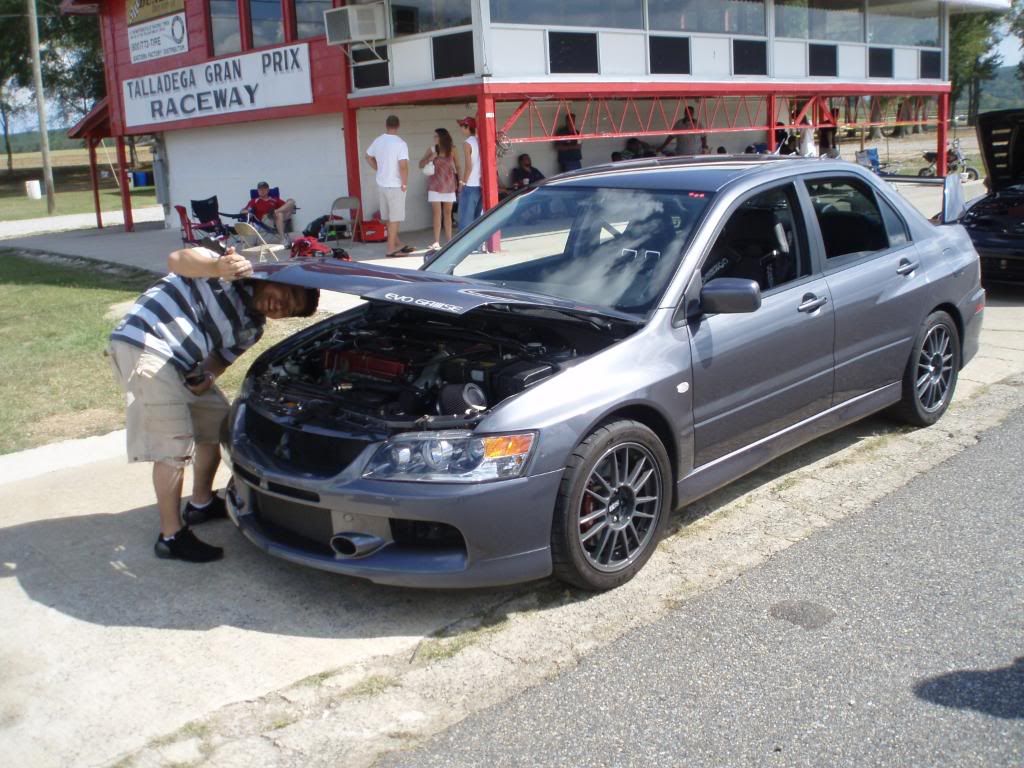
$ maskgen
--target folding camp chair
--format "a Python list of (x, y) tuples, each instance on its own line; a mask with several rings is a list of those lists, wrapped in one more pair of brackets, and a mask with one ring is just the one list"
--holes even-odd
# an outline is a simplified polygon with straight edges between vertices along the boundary
[(185, 207), (181, 205), (175, 205), (174, 209), (177, 213), (179, 217), (181, 237), (183, 244), (193, 246), (198, 244), (202, 238), (216, 234), (205, 228), (203, 222), (193, 221), (189, 218)]
[[(342, 237), (346, 237), (358, 241), (361, 237), (361, 201), (356, 195), (336, 198), (331, 206), (330, 214), (321, 227), (319, 239), (322, 243), (329, 239), (336, 241)], [(338, 234), (346, 230), (348, 234)]]
[[(277, 238), (278, 234), (276, 227), (267, 225), (261, 220), (250, 210), (243, 214), (240, 218), (265, 233), (273, 235)], [(293, 232), (293, 218), (291, 217), (285, 220), (285, 232), (289, 233)], [(281, 198), (279, 187), (271, 187), (269, 190), (269, 197)], [(258, 191), (255, 187), (249, 189), (250, 200), (255, 200), (258, 196)], [(299, 206), (295, 206), (295, 211), (299, 210)]]
[(864, 150), (860, 150), (855, 153), (855, 159), (857, 164), (869, 169), (879, 176), (895, 175), (889, 163), (881, 163), (878, 148), (871, 147)]
[(214, 235), (220, 237), (226, 237), (233, 234), (233, 228), (222, 221), (221, 217), (239, 218), (238, 215), (229, 214), (220, 212), (217, 195), (204, 199), (190, 201), (193, 216), (195, 220), (192, 224), (192, 231), (198, 230), (202, 233), (200, 237), (208, 235)]
[(255, 258), (260, 262), (268, 261), (268, 257), (275, 261), (279, 260), (277, 254), (286, 249), (286, 245), (275, 243), (268, 243), (257, 229), (249, 223), (239, 221), (234, 228), (236, 233), (243, 245), (239, 252), (248, 258)]

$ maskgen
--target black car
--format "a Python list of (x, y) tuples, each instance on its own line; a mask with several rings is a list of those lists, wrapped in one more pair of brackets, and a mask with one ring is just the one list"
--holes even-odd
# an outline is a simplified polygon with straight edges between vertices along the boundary
[(988, 193), (972, 202), (961, 222), (969, 233), (981, 260), (982, 275), (985, 282), (1024, 282), (1024, 108), (984, 113), (978, 116), (978, 136), (988, 173)]

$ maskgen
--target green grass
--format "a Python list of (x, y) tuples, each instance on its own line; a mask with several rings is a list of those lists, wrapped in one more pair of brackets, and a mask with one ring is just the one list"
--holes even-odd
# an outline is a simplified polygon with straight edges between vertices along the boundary
[[(16, 167), (13, 171), (0, 171), (0, 221), (11, 221), (44, 217), (48, 216), (46, 196), (39, 200), (30, 200), (25, 191), (25, 181), (33, 179), (42, 180), (41, 169), (29, 167)], [(94, 209), (90, 172), (87, 165), (55, 166), (53, 172), (58, 214), (92, 213)], [(120, 194), (108, 167), (103, 167), (109, 176), (100, 179), (100, 193), (101, 209), (105, 211), (121, 210)], [(156, 204), (154, 187), (140, 187), (130, 191), (133, 207), (142, 207)]]
[[(0, 403), (0, 455), (56, 441), (99, 434), (124, 427), (124, 397), (115, 382), (103, 351), (116, 320), (106, 317), (112, 305), (132, 300), (158, 277), (150, 273), (75, 259), (35, 259), (0, 250)], [(269, 323), (264, 338), (224, 375), (219, 384), (229, 397), (234, 397), (249, 365), (263, 349), (317, 319), (300, 318)]]

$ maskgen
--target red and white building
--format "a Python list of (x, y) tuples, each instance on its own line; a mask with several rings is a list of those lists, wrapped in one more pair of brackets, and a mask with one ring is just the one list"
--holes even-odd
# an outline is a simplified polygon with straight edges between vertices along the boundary
[[(557, 172), (552, 136), (571, 110), (583, 142), (583, 165), (605, 162), (632, 135), (659, 145), (691, 104), (712, 147), (741, 152), (749, 143), (774, 143), (773, 126), (937, 125), (937, 144), (944, 147), (949, 112), (947, 58), (951, 14), (1010, 8), (1007, 0), (747, 0), (389, 0), (368, 3), (383, 22), (373, 38), (338, 46), (327, 43), (322, 12), (345, 2), (327, 0), (63, 0), (64, 12), (99, 14), (109, 96), (72, 133), (88, 138), (115, 137), (124, 167), (123, 137), (154, 134), (164, 183), (158, 193), (174, 224), (171, 206), (216, 194), (224, 211), (240, 209), (257, 181), (265, 179), (299, 204), (298, 225), (326, 212), (334, 198), (351, 193), (364, 199), (364, 216), (376, 210), (376, 190), (363, 154), (391, 112), (400, 116), (413, 164), (429, 145), (434, 128), (446, 127), (458, 141), (457, 118), (476, 115), (482, 150), (485, 208), (497, 200), (497, 176), (506, 177), (520, 152), (527, 152), (545, 175)], [(424, 176), (411, 172), (406, 230), (430, 225)]]

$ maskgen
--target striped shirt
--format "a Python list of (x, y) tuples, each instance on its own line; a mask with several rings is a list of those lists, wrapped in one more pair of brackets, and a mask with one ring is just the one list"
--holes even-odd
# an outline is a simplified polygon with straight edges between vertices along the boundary
[(111, 340), (133, 345), (170, 362), (185, 373), (213, 353), (229, 364), (260, 339), (266, 318), (247, 307), (252, 292), (239, 284), (218, 279), (188, 278), (170, 273), (140, 296), (111, 334)]

